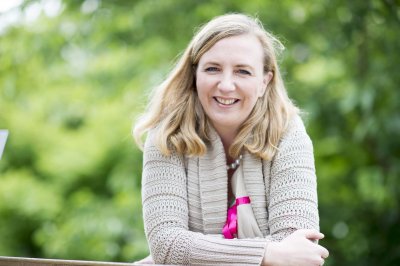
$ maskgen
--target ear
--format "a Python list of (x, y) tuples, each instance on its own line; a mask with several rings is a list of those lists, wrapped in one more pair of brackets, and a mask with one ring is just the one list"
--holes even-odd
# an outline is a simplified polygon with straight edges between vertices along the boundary
[(269, 71), (268, 72), (264, 74), (262, 86), (260, 92), (259, 97), (262, 97), (264, 95), (268, 85), (272, 79), (273, 77), (273, 72)]

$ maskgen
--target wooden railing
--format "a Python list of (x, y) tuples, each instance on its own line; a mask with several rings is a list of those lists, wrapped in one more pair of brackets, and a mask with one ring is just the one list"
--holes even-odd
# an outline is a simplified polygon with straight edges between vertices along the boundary
[(4, 257), (0, 256), (0, 266), (131, 266), (135, 264), (131, 263), (126, 263), (106, 262), (90, 261), (70, 260), (48, 259), (29, 258), (15, 257)]

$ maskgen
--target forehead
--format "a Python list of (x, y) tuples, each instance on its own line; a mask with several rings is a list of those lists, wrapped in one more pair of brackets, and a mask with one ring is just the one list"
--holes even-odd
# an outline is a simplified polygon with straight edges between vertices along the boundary
[(222, 39), (217, 42), (207, 51), (202, 55), (200, 59), (200, 63), (206, 63), (206, 61), (225, 61), (227, 60), (232, 61), (237, 61), (240, 63), (248, 64), (252, 65), (257, 64), (262, 64), (264, 56), (263, 51), (262, 45), (257, 37), (251, 34), (244, 34), (246, 35), (241, 35), (229, 37)]

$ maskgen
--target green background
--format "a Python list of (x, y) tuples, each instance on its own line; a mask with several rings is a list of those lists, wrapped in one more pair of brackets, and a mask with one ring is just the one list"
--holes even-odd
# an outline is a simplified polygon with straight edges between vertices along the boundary
[[(304, 120), (314, 144), (317, 172), (321, 231), (327, 236), (320, 243), (328, 248), (331, 254), (325, 265), (400, 265), (400, 215), (399, 211), (400, 173), (400, 93), (399, 89), (400, 35), (400, 3), (395, 0), (378, 0), (260, 1), (119, 0), (102, 1), (92, 0), (45, 0), (41, 1), (25, 1), (20, 5), (0, 14), (0, 129), (8, 129), (10, 133), (0, 165), (0, 256), (18, 256), (115, 261), (134, 261), (147, 255), (148, 250), (143, 231), (140, 192), (142, 156), (131, 138), (131, 126), (136, 116), (143, 110), (152, 87), (162, 81), (193, 35), (194, 29), (214, 16), (230, 12), (243, 12), (258, 16), (269, 30), (278, 36), (287, 48), (280, 59), (281, 68), (290, 96), (305, 113)], [(15, 21), (6, 27), (6, 21)]]

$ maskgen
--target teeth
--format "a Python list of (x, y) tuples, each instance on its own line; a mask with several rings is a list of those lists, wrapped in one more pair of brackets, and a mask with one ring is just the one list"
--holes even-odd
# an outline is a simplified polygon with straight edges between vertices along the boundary
[(216, 96), (216, 100), (220, 103), (226, 105), (230, 105), (234, 103), (235, 101), (235, 99), (225, 99), (217, 97)]

